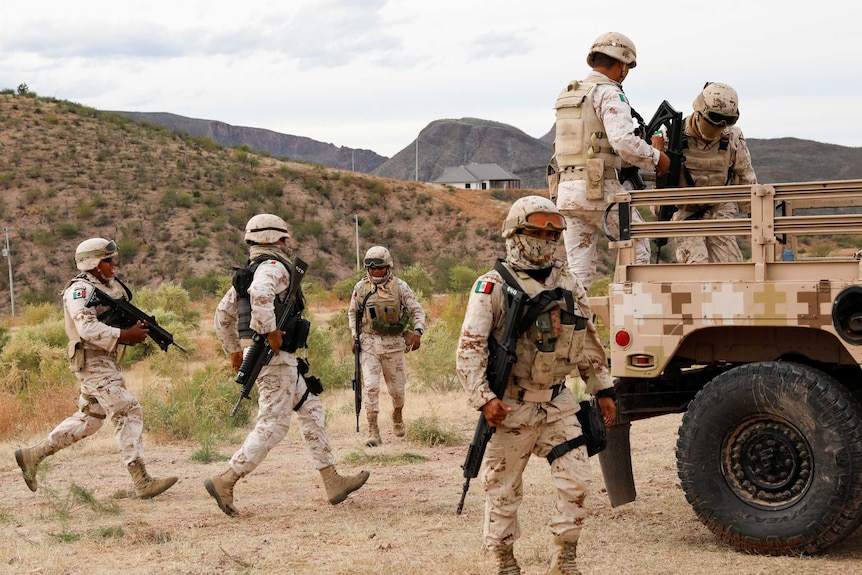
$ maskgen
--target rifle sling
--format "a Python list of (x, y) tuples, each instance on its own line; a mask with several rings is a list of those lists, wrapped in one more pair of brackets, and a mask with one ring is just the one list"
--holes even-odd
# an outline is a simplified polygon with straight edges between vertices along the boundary
[[(518, 336), (527, 331), (546, 306), (554, 301), (564, 298), (569, 312), (574, 314), (574, 301), (572, 292), (559, 287), (552, 290), (546, 290), (541, 292), (534, 297), (527, 300), (525, 304), (528, 308), (523, 317), (519, 325), (518, 332)], [(520, 285), (511, 273), (502, 262), (502, 260), (498, 260), (495, 264), (494, 268), (502, 277), (509, 286), (523, 292)]]
[(563, 455), (586, 444), (587, 440), (583, 434), (573, 439), (571, 439), (556, 446), (550, 451), (546, 457), (549, 464), (552, 464), (554, 460)]

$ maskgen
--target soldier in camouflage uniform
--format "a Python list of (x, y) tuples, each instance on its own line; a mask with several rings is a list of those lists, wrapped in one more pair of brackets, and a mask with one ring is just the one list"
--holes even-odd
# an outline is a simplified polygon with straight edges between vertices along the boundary
[[(359, 327), (360, 356), (364, 401), (369, 429), (366, 445), (370, 447), (379, 446), (382, 442), (378, 426), (379, 394), (381, 383), (385, 380), (393, 406), (392, 420), (394, 436), (401, 437), (405, 435), (403, 416), (406, 382), (405, 350), (408, 345), (410, 350), (419, 349), (425, 326), (425, 313), (408, 284), (392, 273), (393, 261), (388, 249), (382, 246), (373, 246), (367, 251), (364, 261), (366, 276), (355, 285), (349, 306), (348, 316), (351, 333), (355, 335), (357, 331), (357, 311), (362, 308), (362, 318)], [(408, 333), (410, 341), (405, 341), (405, 329), (412, 318), (414, 331)]]
[(145, 468), (142, 437), (143, 425), (142, 409), (137, 399), (126, 389), (124, 377), (118, 366), (118, 357), (126, 347), (143, 342), (149, 330), (143, 321), (127, 329), (109, 326), (97, 317), (108, 309), (107, 305), (88, 307), (95, 286), (114, 298), (127, 297), (125, 287), (114, 275), (118, 250), (115, 242), (100, 238), (91, 238), (79, 244), (75, 253), (76, 267), (82, 272), (66, 284), (63, 293), (65, 328), (69, 340), (68, 353), (71, 368), (80, 384), (79, 411), (62, 422), (37, 446), (15, 450), (16, 460), (31, 491), (37, 491), (36, 469), (43, 459), (96, 432), (108, 417), (114, 426), (114, 435), (125, 465), (133, 480), (136, 496), (146, 499), (155, 497), (175, 484), (177, 477), (158, 479), (150, 477)]
[(520, 533), (517, 511), (523, 497), (522, 475), (531, 455), (547, 458), (553, 449), (557, 458), (551, 457), (550, 472), (557, 492), (550, 524), (556, 550), (548, 574), (570, 575), (579, 573), (576, 563), (577, 542), (587, 516), (586, 501), (591, 475), (586, 448), (567, 445), (583, 434), (576, 414), (580, 404), (566, 384), (566, 376), (579, 374), (587, 383), (588, 391), (597, 396), (606, 425), (612, 425), (616, 417), (613, 386), (608, 371), (606, 356), (593, 323), (586, 292), (563, 262), (552, 258), (566, 222), (550, 199), (529, 195), (514, 202), (502, 229), (506, 244), (506, 258), (502, 264), (519, 284), (515, 287), (537, 302), (541, 293), (560, 288), (526, 331), (521, 332), (516, 347), (517, 356), (503, 398), (495, 397), (485, 376), (489, 360), (489, 338), (501, 339), (507, 314), (503, 275), (496, 269), (484, 274), (475, 283), (468, 302), (457, 350), (456, 369), (471, 406), (481, 411), (495, 431), (487, 446), (483, 463), (483, 486), (486, 494), (484, 532), (484, 544), (497, 558), (500, 575), (517, 575), (521, 573), (512, 548)]
[(205, 480), (205, 487), (224, 513), (233, 516), (240, 514), (233, 502), (233, 489), (238, 480), (252, 472), (288, 432), (292, 412), (296, 412), (302, 434), (316, 468), (320, 471), (329, 501), (333, 505), (340, 503), (365, 483), (370, 474), (366, 471), (347, 477), (340, 476), (335, 469), (334, 459), (324, 424), (324, 409), (317, 395), (309, 393), (305, 379), (299, 374), (297, 356), (283, 349), (283, 340), (292, 336), (276, 329), (276, 300), (286, 295), (290, 283), (291, 251), (285, 242), (290, 238), (286, 222), (275, 214), (257, 214), (246, 225), (245, 240), (250, 246), (249, 262), (258, 262), (248, 292), (250, 303), (250, 317), (239, 311), (237, 289), (231, 286), (215, 311), (215, 329), (224, 351), (230, 355), (232, 368), (237, 372), (242, 364), (244, 352), (252, 343), (250, 337), (239, 338), (245, 327), (250, 328), (250, 333), (265, 336), (274, 353), (272, 360), (262, 368), (256, 381), (259, 393), (256, 425), (235, 453), (224, 471)]
[[(598, 37), (587, 55), (587, 63), (593, 70), (584, 80), (571, 82), (560, 94), (555, 105), (556, 113), (555, 159), (559, 170), (559, 181), (556, 202), (567, 223), (564, 239), (569, 267), (586, 290), (597, 277), (597, 241), (608, 199), (624, 190), (618, 179), (618, 171), (625, 163), (662, 174), (670, 167), (670, 159), (663, 151), (655, 149), (635, 134), (631, 108), (622, 88), (622, 83), (631, 68), (636, 67), (636, 52), (633, 42), (622, 34), (611, 32)], [(650, 253), (649, 240), (642, 239), (637, 244), (637, 263), (649, 263)], [(618, 214), (614, 210), (609, 213), (608, 220), (612, 233), (618, 234)], [(632, 221), (643, 221), (637, 211), (633, 210)]]
[[(757, 178), (752, 166), (750, 154), (741, 129), (735, 125), (739, 118), (738, 97), (736, 91), (727, 84), (708, 82), (693, 103), (694, 112), (685, 119), (683, 152), (685, 157), (685, 172), (681, 176), (680, 187), (697, 186), (720, 186), (742, 184), (757, 184)], [(740, 262), (744, 258), (734, 236), (710, 236), (706, 237), (681, 237), (673, 239), (676, 259), (683, 263)], [(733, 219), (737, 213), (737, 204), (733, 202), (703, 205), (694, 204), (680, 205), (672, 217), (673, 221), (696, 219), (713, 220)], [(661, 147), (665, 146), (663, 138), (654, 139), (654, 145)]]

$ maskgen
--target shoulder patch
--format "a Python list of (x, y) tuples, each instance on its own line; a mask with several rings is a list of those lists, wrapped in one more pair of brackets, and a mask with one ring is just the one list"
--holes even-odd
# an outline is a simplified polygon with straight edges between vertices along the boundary
[(624, 93), (620, 92), (619, 95), (621, 102), (627, 103), (627, 100)]
[(87, 297), (87, 288), (85, 287), (79, 287), (73, 291), (72, 296), (73, 299), (86, 299)]
[(492, 293), (494, 286), (493, 282), (485, 281), (478, 281), (474, 291), (477, 293), (481, 293), (488, 294)]

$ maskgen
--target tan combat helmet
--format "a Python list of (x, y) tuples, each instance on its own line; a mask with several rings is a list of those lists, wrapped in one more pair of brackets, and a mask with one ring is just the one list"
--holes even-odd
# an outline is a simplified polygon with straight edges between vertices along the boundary
[(252, 217), (246, 225), (244, 240), (248, 244), (274, 244), (284, 238), (291, 238), (286, 222), (278, 216), (271, 214), (259, 214)]
[(388, 249), (382, 246), (373, 246), (367, 250), (364, 261), (364, 264), (366, 268), (374, 266), (375, 267), (381, 267), (385, 266), (389, 267), (393, 267), (393, 261)]
[(81, 271), (88, 271), (97, 267), (102, 260), (118, 256), (118, 249), (116, 244), (113, 240), (109, 240), (102, 238), (91, 238), (80, 243), (77, 247), (75, 253), (75, 260), (77, 269)]
[(561, 232), (566, 228), (565, 220), (554, 203), (546, 197), (533, 195), (523, 197), (514, 202), (509, 211), (502, 228), (502, 236), (509, 239), (517, 230), (527, 228), (541, 230), (550, 229)]
[(702, 114), (706, 121), (714, 126), (725, 126), (735, 124), (739, 116), (738, 99), (737, 92), (730, 86), (726, 84), (713, 82), (707, 82), (702, 91), (694, 100), (693, 107), (694, 112)]
[(609, 32), (599, 36), (592, 45), (587, 57), (587, 63), (592, 69), (594, 54), (601, 53), (626, 64), (631, 68), (636, 67), (636, 49), (634, 43), (625, 35), (615, 32)]

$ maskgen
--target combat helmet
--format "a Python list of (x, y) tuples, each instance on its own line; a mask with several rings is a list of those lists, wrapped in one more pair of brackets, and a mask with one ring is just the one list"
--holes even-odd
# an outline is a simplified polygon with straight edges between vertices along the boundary
[(706, 121), (714, 126), (726, 126), (735, 124), (739, 117), (738, 99), (737, 92), (730, 86), (723, 83), (707, 82), (702, 91), (695, 99), (693, 103), (694, 112), (702, 114)]
[(290, 238), (287, 224), (281, 217), (271, 214), (259, 214), (252, 217), (246, 225), (244, 240), (248, 244), (274, 244), (283, 238)]
[(615, 32), (608, 32), (599, 36), (594, 42), (587, 56), (587, 64), (593, 68), (594, 54), (601, 53), (626, 64), (631, 68), (636, 67), (636, 49), (634, 43), (625, 35)]
[(393, 261), (388, 249), (382, 246), (373, 246), (367, 250), (364, 261), (364, 264), (366, 268), (371, 266), (378, 267), (386, 266), (391, 268), (393, 265)]
[(541, 196), (532, 195), (523, 197), (514, 202), (509, 211), (502, 228), (502, 237), (508, 238), (514, 235), (517, 230), (526, 228), (540, 230), (548, 229), (561, 232), (566, 228), (565, 220), (553, 202), (549, 199)]
[(97, 267), (102, 260), (118, 256), (118, 249), (116, 244), (113, 240), (109, 240), (102, 238), (91, 238), (80, 243), (77, 247), (75, 253), (75, 260), (77, 269), (81, 271), (88, 271)]

